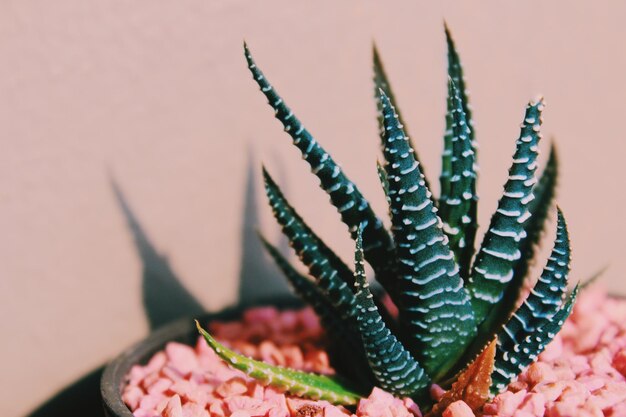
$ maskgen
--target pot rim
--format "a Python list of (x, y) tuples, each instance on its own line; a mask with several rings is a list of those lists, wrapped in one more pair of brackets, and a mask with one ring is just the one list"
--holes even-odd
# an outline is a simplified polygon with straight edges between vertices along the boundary
[[(107, 364), (103, 372), (100, 382), (100, 389), (102, 400), (106, 415), (112, 417), (133, 417), (132, 413), (122, 399), (122, 390), (124, 386), (125, 378), (133, 365), (144, 364), (157, 352), (163, 349), (168, 342), (176, 341), (188, 344), (194, 341), (197, 336), (197, 330), (194, 323), (194, 318), (182, 318), (162, 326), (142, 340), (132, 345)], [(204, 323), (214, 320), (235, 320), (241, 317), (245, 310), (255, 307), (274, 307), (280, 310), (301, 308), (305, 305), (298, 299), (292, 296), (283, 296), (274, 298), (268, 298), (248, 303), (237, 304), (215, 312), (208, 312), (200, 316), (199, 320)]]

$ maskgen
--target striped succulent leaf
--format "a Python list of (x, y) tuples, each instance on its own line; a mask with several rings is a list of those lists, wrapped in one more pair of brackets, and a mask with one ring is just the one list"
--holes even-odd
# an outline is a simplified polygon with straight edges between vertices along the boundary
[(533, 189), (533, 197), (528, 204), (528, 210), (530, 217), (524, 227), (524, 236), (521, 240), (521, 257), (514, 267), (512, 279), (507, 286), (501, 299), (492, 309), (490, 314), (484, 321), (474, 342), (469, 350), (466, 359), (473, 357), (480, 348), (498, 332), (513, 313), (523, 289), (524, 280), (535, 255), (537, 245), (543, 229), (548, 218), (549, 209), (554, 199), (556, 184), (556, 178), (558, 174), (556, 154), (556, 149), (552, 146), (549, 159), (538, 182)]
[(517, 310), (511, 316), (498, 335), (498, 349), (502, 351), (510, 351), (515, 345), (520, 343), (525, 337), (531, 334), (538, 328), (549, 322), (559, 309), (562, 303), (563, 297), (567, 289), (567, 281), (570, 263), (570, 249), (567, 228), (562, 212), (558, 211), (557, 233), (553, 249), (544, 270), (528, 296)]
[(425, 371), (391, 332), (382, 318), (374, 302), (365, 273), (361, 235), (357, 237), (355, 256), (355, 279), (356, 315), (361, 337), (369, 365), (380, 387), (399, 396), (412, 397), (417, 400), (427, 399), (430, 380)]
[[(373, 70), (374, 94), (377, 110), (377, 118), (379, 130), (379, 134), (381, 141), (381, 147), (384, 148), (385, 142), (384, 120), (381, 101), (379, 91), (383, 89), (389, 100), (396, 110), (399, 122), (404, 126), (405, 132), (407, 132), (407, 126), (402, 117), (382, 61), (375, 43), (373, 46)], [(420, 162), (416, 149), (410, 137), (409, 138), (409, 143), (414, 152), (415, 159)], [(428, 181), (422, 165), (422, 172), (426, 186), (430, 189)]]
[[(456, 49), (455, 44), (447, 25), (444, 24), (448, 54), (447, 52), (448, 66), (448, 76), (453, 82), (459, 92), (459, 96), (469, 131), (469, 137), (474, 154), (474, 162), (476, 165), (476, 155), (477, 147), (474, 136), (474, 130), (470, 104), (462, 67), (459, 55)], [(448, 104), (446, 116), (446, 131), (444, 137), (444, 149), (442, 155), (442, 171), (440, 177), (441, 191), (439, 200), (443, 200), (447, 199), (450, 191), (451, 165), (453, 150), (452, 139), (453, 135), (452, 126), (453, 122), (452, 111), (455, 108), (450, 101), (450, 92), (447, 101)], [(475, 167), (474, 171), (478, 170)]]
[(342, 220), (349, 228), (354, 240), (357, 228), (363, 225), (364, 252), (366, 258), (376, 273), (378, 279), (384, 287), (392, 280), (395, 267), (393, 255), (393, 244), (391, 238), (380, 220), (374, 213), (369, 204), (355, 185), (347, 177), (331, 157), (318, 143), (288, 107), (267, 80), (255, 63), (246, 45), (244, 44), (245, 56), (250, 70), (255, 80), (271, 106), (275, 111), (275, 116), (283, 125), (285, 130), (292, 138), (294, 143), (302, 153), (303, 158), (310, 164), (313, 173), (321, 180), (321, 186), (329, 195), (332, 203), (340, 213)]
[(530, 217), (526, 223), (524, 228), (526, 236), (521, 241), (521, 257), (514, 268), (513, 277), (506, 290), (500, 302), (494, 307), (490, 316), (485, 322), (477, 341), (477, 345), (488, 339), (497, 332), (511, 315), (522, 290), (527, 273), (535, 257), (536, 250), (543, 230), (548, 219), (549, 212), (554, 200), (558, 171), (558, 163), (555, 146), (551, 146), (549, 158), (538, 182), (533, 189), (533, 198), (528, 205), (528, 210)]
[(277, 248), (260, 235), (262, 243), (293, 288), (294, 292), (306, 303), (313, 308), (323, 327), (329, 336), (332, 349), (339, 352), (342, 368), (348, 368), (351, 373), (358, 376), (364, 382), (373, 382), (359, 334), (356, 329), (356, 320), (342, 320), (341, 314), (316, 283), (297, 271), (280, 252)]
[(350, 288), (353, 284), (353, 273), (325, 244), (306, 224), (298, 214), (289, 204), (276, 184), (265, 169), (263, 171), (266, 193), (275, 218), (281, 226), (283, 232), (289, 240), (291, 245), (300, 259), (307, 267), (310, 273), (344, 319), (350, 319), (354, 311), (354, 296)]
[(492, 395), (496, 395), (504, 390), (527, 366), (531, 364), (554, 338), (561, 328), (571, 312), (578, 293), (579, 287), (577, 285), (567, 299), (553, 317), (547, 322), (513, 346), (513, 350), (506, 351), (501, 349), (496, 352), (496, 361), (492, 378), (493, 381), (491, 389)]
[(393, 107), (381, 89), (385, 129), (385, 143), (384, 154), (386, 161), (385, 169), (389, 180), (389, 192), (393, 234), (396, 245), (396, 255), (398, 259), (398, 285), (401, 296), (396, 300), (400, 313), (400, 318), (412, 345), (411, 350), (434, 381), (452, 367), (477, 332), (468, 294), (465, 289), (452, 253), (430, 196), (430, 192), (426, 187), (417, 162)]
[(555, 198), (558, 173), (558, 160), (556, 148), (552, 142), (547, 163), (538, 181), (533, 190), (534, 199), (529, 202), (528, 209), (531, 215), (525, 228), (527, 236), (523, 239), (523, 243), (521, 251), (522, 255), (520, 261), (516, 267), (514, 272), (515, 280), (521, 283), (527, 274), (531, 262), (534, 258), (537, 246)]
[(476, 190), (476, 178), (474, 153), (470, 135), (471, 131), (463, 109), (463, 104), (456, 86), (453, 80), (449, 77), (448, 90), (448, 113), (451, 119), (450, 134), (451, 149), (449, 187), (446, 198), (439, 201), (439, 214), (443, 222), (445, 232), (449, 239), (450, 249), (455, 253), (461, 276), (465, 278), (469, 275), (470, 265), (474, 250), (474, 241), (477, 229), (476, 210), (477, 195)]
[(316, 400), (324, 400), (335, 404), (348, 405), (353, 405), (360, 399), (360, 395), (352, 390), (344, 383), (335, 378), (327, 376), (303, 372), (287, 368), (271, 365), (239, 354), (227, 348), (218, 342), (195, 321), (199, 332), (204, 338), (209, 346), (215, 351), (217, 355), (234, 368), (240, 370), (261, 383), (284, 390), (293, 395)]
[(517, 148), (513, 158), (513, 163), (509, 171), (509, 176), (495, 214), (491, 217), (491, 222), (475, 261), (469, 279), (468, 285), (477, 322), (481, 327), (481, 331), (489, 331), (493, 317), (488, 317), (494, 306), (502, 300), (504, 293), (513, 277), (514, 268), (520, 259), (523, 240), (526, 236), (525, 226), (530, 216), (528, 205), (533, 197), (532, 191), (536, 181), (535, 175), (538, 144), (540, 137), (541, 113), (544, 107), (543, 99), (528, 104), (519, 139), (516, 144)]

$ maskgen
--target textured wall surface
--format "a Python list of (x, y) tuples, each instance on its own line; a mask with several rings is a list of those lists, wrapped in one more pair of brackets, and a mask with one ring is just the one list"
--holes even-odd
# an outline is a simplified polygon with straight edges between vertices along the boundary
[(480, 224), (486, 225), (501, 191), (526, 101), (541, 92), (546, 98), (544, 137), (557, 140), (563, 167), (559, 201), (570, 223), (574, 254), (574, 276), (583, 279), (610, 262), (611, 268), (605, 279), (613, 291), (626, 292), (622, 238), (626, 233), (623, 186), (626, 55), (623, 46), (626, 3), (553, 1), (507, 2), (487, 1), (478, 9), (465, 2), (380, 2), (356, 0), (311, 2), (265, 1), (93, 2), (62, 0), (53, 2), (7, 1), (0, 3), (0, 293), (1, 415), (19, 415), (146, 335), (150, 326), (141, 301), (147, 302), (151, 320), (158, 323), (164, 310), (181, 315), (179, 300), (190, 299), (192, 309), (221, 307), (236, 301), (240, 274), (249, 282), (275, 272), (260, 255), (252, 231), (257, 221), (272, 240), (278, 237), (261, 194), (245, 199), (246, 193), (261, 187), (257, 173), (263, 160), (307, 220), (349, 260), (352, 245), (343, 226), (251, 80), (242, 55), (242, 39), (247, 39), (259, 65), (299, 116), (384, 215), (384, 201), (374, 169), (378, 151), (371, 83), (371, 41), (377, 40), (405, 116), (431, 177), (438, 175), (446, 88), (443, 18), (450, 24), (465, 64), (480, 144)]

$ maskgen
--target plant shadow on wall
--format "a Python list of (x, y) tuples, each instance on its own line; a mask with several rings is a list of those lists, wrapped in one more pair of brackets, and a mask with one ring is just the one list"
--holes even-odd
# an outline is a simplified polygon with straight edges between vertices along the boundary
[(168, 322), (190, 314), (202, 314), (204, 309), (197, 299), (186, 289), (170, 266), (166, 257), (158, 253), (130, 206), (128, 201), (116, 181), (112, 179), (111, 185), (117, 201), (127, 223), (128, 228), (132, 235), (136, 250), (141, 260), (142, 266), (142, 299), (145, 313), (151, 331)]
[[(172, 269), (166, 257), (159, 253), (138, 220), (129, 203), (116, 181), (112, 178), (111, 186), (134, 240), (136, 250), (142, 262), (142, 298), (145, 312), (151, 331), (176, 319), (197, 316), (206, 311), (199, 301), (185, 288), (180, 279)], [(249, 157), (247, 167), (241, 235), (241, 252), (238, 297), (238, 303), (245, 305), (257, 304), (272, 297), (289, 294), (288, 288), (275, 265), (269, 261), (256, 234), (258, 215), (256, 201), (255, 171)], [(217, 277), (208, 277), (209, 281)], [(263, 282), (263, 286), (259, 286), (258, 282)]]
[[(198, 316), (205, 312), (205, 308), (184, 286), (164, 255), (160, 254), (146, 232), (117, 181), (111, 177), (110, 184), (116, 200), (123, 215), (142, 264), (142, 300), (147, 321), (151, 331), (165, 324), (180, 318)], [(288, 289), (276, 266), (267, 259), (256, 233), (258, 215), (256, 201), (255, 170), (250, 156), (247, 165), (244, 204), (241, 225), (241, 253), (238, 296), (238, 301), (244, 305), (258, 304), (269, 298), (289, 294)], [(72, 384), (62, 389), (27, 416), (32, 417), (42, 417), (76, 415), (103, 416), (100, 393), (100, 381), (104, 366), (100, 366), (88, 373)], [(257, 285), (262, 280), (263, 286)]]

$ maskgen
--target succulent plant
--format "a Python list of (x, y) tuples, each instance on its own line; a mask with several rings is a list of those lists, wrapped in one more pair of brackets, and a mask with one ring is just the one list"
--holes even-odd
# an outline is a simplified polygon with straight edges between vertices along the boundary
[[(423, 406), (430, 407), (429, 388), (434, 382), (449, 387), (477, 357), (482, 361), (473, 368), (487, 370), (486, 395), (500, 393), (553, 339), (570, 313), (578, 291), (567, 292), (570, 257), (569, 237), (563, 214), (557, 209), (557, 231), (552, 252), (542, 273), (521, 305), (522, 287), (553, 205), (558, 168), (554, 145), (538, 181), (536, 171), (543, 99), (532, 100), (527, 106), (505, 188), (480, 247), (474, 247), (477, 228), (476, 153), (473, 124), (460, 60), (450, 33), (446, 27), (448, 54), (448, 96), (439, 199), (434, 199), (413, 145), (409, 140), (379, 54), (374, 47), (374, 83), (384, 164), (378, 164), (378, 173), (390, 208), (391, 230), (387, 231), (362, 194), (286, 105), (257, 66), (245, 44), (244, 49), (249, 69), (279, 120), (326, 191), (356, 243), (354, 270), (349, 267), (317, 236), (292, 207), (268, 172), (263, 168), (266, 192), (273, 214), (311, 277), (301, 274), (272, 244), (262, 241), (299, 296), (312, 306), (330, 337), (333, 351), (339, 357), (338, 366), (350, 383), (263, 364), (231, 352), (202, 330), (204, 337), (222, 358), (251, 376), (299, 395), (345, 404), (355, 404), (359, 394), (376, 385), (398, 396), (411, 397)], [(365, 275), (364, 262), (369, 262), (383, 291), (371, 290)], [(385, 293), (398, 310), (397, 318), (388, 311)], [(482, 352), (492, 357), (485, 362)]]

